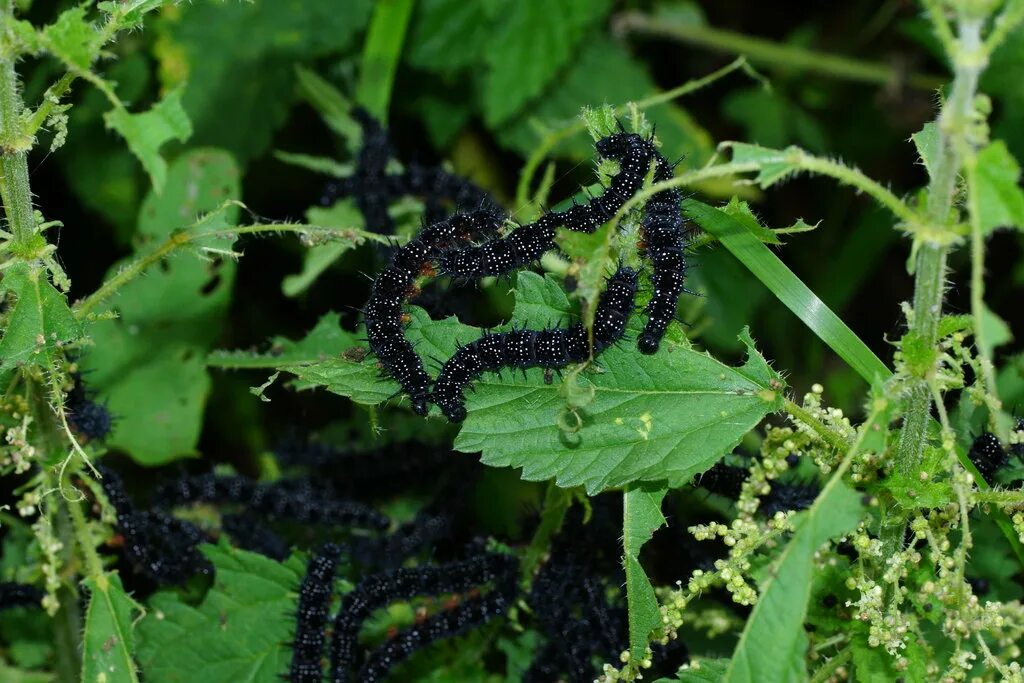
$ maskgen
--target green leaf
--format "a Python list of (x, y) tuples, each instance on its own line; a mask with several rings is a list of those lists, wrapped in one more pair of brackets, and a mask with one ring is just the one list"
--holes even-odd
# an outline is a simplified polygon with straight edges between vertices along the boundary
[[(93, 386), (107, 401), (109, 408), (118, 417), (108, 443), (131, 454), (140, 464), (160, 464), (193, 454), (201, 429), (203, 412), (211, 384), (205, 368), (205, 355), (219, 334), (230, 299), (235, 272), (234, 262), (215, 259), (202, 260), (192, 253), (178, 251), (142, 277), (127, 283), (112, 302), (121, 317), (92, 323), (90, 331), (95, 343), (81, 360)], [(231, 157), (222, 151), (206, 149), (190, 152), (177, 159), (170, 168), (164, 194), (149, 193), (140, 212), (138, 234), (145, 242), (142, 249), (163, 241), (177, 230), (188, 228), (198, 215), (209, 211), (202, 223), (203, 230), (234, 223), (238, 207), (224, 202), (239, 196), (239, 173)], [(123, 267), (122, 261), (109, 271), (110, 277)]]
[(755, 181), (763, 188), (767, 188), (776, 183), (786, 178), (798, 169), (789, 157), (790, 153), (799, 153), (799, 149), (794, 147), (786, 150), (778, 150), (745, 143), (731, 143), (732, 155), (732, 161), (737, 164), (756, 163), (759, 168)]
[(591, 234), (560, 230), (556, 236), (556, 244), (579, 266), (576, 275), (577, 286), (573, 296), (583, 302), (584, 323), (588, 328), (592, 327), (598, 299), (602, 291), (611, 260), (612, 246), (616, 233), (610, 222)]
[(509, 5), (485, 54), (488, 71), (483, 90), (483, 105), (486, 121), (493, 126), (503, 123), (514, 115), (529, 101), (541, 93), (544, 88), (556, 75), (560, 67), (569, 61), (587, 30), (604, 17), (610, 6), (609, 0), (517, 0)]
[(359, 125), (350, 115), (352, 104), (339, 90), (312, 70), (301, 67), (297, 67), (295, 71), (299, 91), (306, 101), (317, 110), (329, 127), (344, 138), (350, 143), (361, 139), (361, 129)]
[(890, 683), (897, 680), (916, 681), (928, 680), (928, 661), (927, 656), (915, 638), (908, 639), (906, 646), (900, 653), (900, 658), (905, 658), (907, 662), (906, 668), (896, 669), (896, 659), (887, 653), (882, 646), (870, 647), (864, 634), (858, 633), (850, 644), (856, 680), (863, 683)]
[(294, 65), (328, 55), (350, 52), (360, 31), (364, 28), (374, 5), (373, 0), (305, 0), (296, 4), (271, 0), (255, 0), (248, 2), (182, 3), (174, 13), (164, 13), (155, 24), (160, 35), (156, 52), (166, 89), (187, 83), (182, 102), (194, 126), (193, 144), (213, 145), (227, 149), (242, 164), (263, 154), (270, 146), (273, 132), (284, 124), (296, 97)]
[(1010, 153), (1003, 141), (998, 140), (991, 143), (977, 154), (976, 171), (978, 200), (977, 204), (980, 214), (982, 233), (987, 235), (1000, 227), (1015, 227), (1024, 230), (1024, 192), (1018, 184), (1021, 173), (1020, 166)]
[(624, 496), (623, 519), (623, 544), (624, 550), (623, 565), (625, 570), (629, 628), (629, 648), (632, 661), (641, 661), (645, 655), (651, 633), (662, 625), (661, 614), (658, 601), (651, 584), (639, 561), (639, 554), (642, 547), (666, 521), (660, 507), (668, 489), (662, 486), (634, 486), (627, 487)]
[(141, 611), (141, 607), (125, 593), (117, 573), (102, 574), (96, 580), (86, 579), (82, 582), (90, 591), (91, 596), (85, 618), (82, 661), (82, 681), (90, 683), (137, 683), (138, 679), (133, 654), (135, 650), (135, 640), (133, 612)]
[(138, 626), (138, 658), (147, 683), (217, 683), (223, 681), (245, 681), (249, 683), (275, 683), (287, 668), (292, 653), (287, 643), (292, 637), (297, 587), (306, 568), (297, 554), (284, 563), (278, 563), (261, 555), (225, 546), (206, 546), (201, 547), (216, 569), (216, 581), (198, 606), (187, 604), (176, 591), (160, 591), (151, 598), (147, 615)]
[(14, 294), (18, 298), (9, 314), (6, 329), (0, 342), (0, 377), (4, 377), (13, 369), (21, 365), (38, 365), (49, 367), (52, 361), (51, 354), (57, 347), (81, 338), (82, 330), (68, 306), (64, 296), (49, 283), (44, 267), (18, 262), (10, 266), (4, 273), (0, 288)]
[(723, 681), (730, 683), (765, 681), (787, 682), (807, 680), (805, 656), (807, 640), (803, 625), (811, 590), (815, 553), (824, 543), (856, 526), (860, 519), (862, 508), (859, 495), (837, 478), (833, 478), (806, 513), (801, 513), (793, 536), (768, 574), (761, 588), (761, 595), (748, 619)]
[(884, 364), (828, 306), (823, 302), (765, 245), (741, 223), (724, 212), (692, 199), (683, 202), (683, 211), (705, 230), (715, 236), (735, 256), (786, 306), (826, 344), (854, 369), (863, 378), (870, 383), (877, 378), (887, 378), (891, 374)]
[(983, 336), (986, 354), (991, 358), (995, 348), (1006, 344), (1012, 341), (1014, 337), (1008, 324), (987, 306), (983, 305), (982, 311), (981, 322), (983, 329)]
[(729, 664), (729, 659), (703, 659), (689, 665), (686, 669), (679, 672), (677, 678), (662, 678), (654, 683), (718, 683), (723, 679)]
[(362, 53), (360, 78), (356, 92), (356, 100), (380, 121), (387, 121), (393, 83), (413, 6), (413, 0), (377, 0)]
[(938, 124), (935, 122), (928, 122), (923, 127), (921, 131), (912, 135), (911, 138), (917, 150), (921, 160), (930, 176), (936, 159), (940, 151), (939, 147), (940, 143)]
[(115, 130), (124, 137), (130, 150), (139, 160), (149, 175), (154, 188), (159, 192), (163, 189), (167, 174), (167, 166), (159, 151), (163, 145), (173, 139), (184, 141), (188, 139), (192, 132), (191, 122), (181, 104), (182, 90), (178, 88), (168, 93), (148, 111), (136, 114), (129, 113), (125, 108), (116, 108), (104, 115), (108, 127)]
[(464, 0), (422, 0), (418, 3), (416, 19), (410, 32), (408, 50), (408, 60), (411, 65), (427, 70), (444, 73), (449, 73), (478, 64), (483, 60), (492, 37), (492, 21), (495, 17), (498, 7), (496, 3), (480, 1), (471, 3)]
[(800, 144), (813, 151), (824, 152), (828, 146), (822, 126), (800, 106), (783, 96), (780, 92), (757, 85), (735, 91), (726, 97), (722, 106), (723, 115), (747, 129), (745, 139), (769, 147), (780, 147), (790, 144)]
[[(604, 352), (595, 367), (577, 377), (585, 390), (592, 390), (595, 398), (581, 413), (584, 426), (578, 434), (565, 435), (556, 424), (566, 404), (558, 382), (546, 383), (543, 369), (529, 369), (524, 376), (485, 374), (467, 395), (468, 417), (456, 441), (456, 450), (483, 453), (482, 462), (493, 466), (522, 467), (525, 480), (555, 479), (563, 487), (585, 484), (590, 493), (636, 481), (666, 480), (679, 486), (714, 463), (769, 412), (778, 409), (783, 382), (755, 350), (746, 332), (741, 337), (749, 352), (747, 363), (736, 369), (686, 345), (669, 342), (656, 356), (642, 356), (628, 343)], [(303, 387), (320, 386), (364, 404), (381, 403), (399, 392), (396, 382), (380, 379), (377, 362), (361, 345), (334, 359), (306, 364), (285, 363), (274, 367), (297, 375)], [(524, 271), (518, 275), (516, 306), (511, 325), (536, 329), (570, 317), (570, 305), (557, 281)], [(422, 358), (449, 358), (458, 345), (478, 338), (482, 331), (463, 325), (453, 318), (433, 322), (421, 308), (409, 307), (411, 322), (406, 334)], [(639, 315), (631, 323), (632, 335), (642, 327)]]
[(1, 662), (0, 663), (0, 679), (6, 683), (55, 683), (57, 679), (55, 674), (50, 672), (36, 671), (29, 671), (13, 668)]
[(70, 8), (60, 13), (54, 23), (44, 28), (42, 34), (48, 50), (69, 67), (75, 70), (87, 71), (98, 54), (102, 46), (102, 37), (94, 25), (86, 19), (86, 12), (83, 6)]
[(227, 369), (272, 369), (294, 364), (309, 364), (318, 363), (336, 357), (357, 345), (358, 341), (355, 335), (341, 328), (340, 323), (340, 314), (331, 312), (321, 317), (317, 324), (304, 339), (296, 342), (282, 337), (275, 337), (270, 344), (270, 350), (262, 354), (242, 351), (232, 351), (220, 350), (210, 353), (207, 359), (207, 365)]

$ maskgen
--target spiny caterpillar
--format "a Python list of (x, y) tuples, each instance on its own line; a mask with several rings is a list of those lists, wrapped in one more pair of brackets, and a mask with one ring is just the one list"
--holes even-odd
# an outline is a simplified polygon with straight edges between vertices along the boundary
[(413, 291), (416, 277), (431, 268), (434, 261), (443, 253), (457, 244), (493, 235), (504, 220), (501, 215), (491, 211), (482, 210), (466, 214), (460, 214), (425, 227), (416, 238), (394, 252), (388, 265), (376, 278), (364, 311), (368, 341), (384, 372), (400, 384), (402, 392), (409, 396), (414, 413), (425, 416), (429, 407), (431, 379), (404, 333), (403, 303)]
[(310, 561), (300, 587), (289, 679), (293, 683), (320, 683), (323, 677), (322, 661), (325, 635), (324, 631), (327, 621), (331, 595), (334, 589), (334, 578), (341, 551), (335, 544), (327, 544)]
[(234, 503), (246, 506), (251, 511), (273, 519), (285, 519), (305, 523), (351, 526), (377, 530), (386, 529), (390, 524), (390, 519), (367, 505), (352, 501), (335, 499), (318, 491), (308, 479), (281, 480), (270, 484), (261, 484), (245, 477), (204, 474), (188, 477), (182, 477), (159, 488), (155, 497), (166, 505), (196, 502)]
[[(443, 366), (434, 387), (433, 400), (451, 422), (461, 422), (466, 416), (464, 390), (467, 385), (485, 372), (493, 372), (508, 368), (524, 369), (536, 367), (560, 369), (574, 362), (582, 362), (591, 356), (587, 330), (581, 322), (568, 328), (553, 328), (539, 331), (525, 330), (486, 334), (477, 340), (459, 348)], [(595, 357), (622, 337), (633, 308), (637, 285), (636, 272), (629, 268), (622, 267), (608, 279), (595, 313), (593, 332), (593, 353)]]
[[(656, 353), (669, 324), (675, 318), (679, 297), (684, 290), (686, 266), (685, 253), (686, 243), (681, 212), (681, 191), (675, 188), (659, 191), (647, 202), (640, 230), (642, 252), (652, 265), (651, 278), (653, 290), (646, 312), (648, 319), (644, 330), (638, 338), (638, 349), (645, 354)], [(667, 181), (673, 177), (673, 169), (663, 156), (656, 153), (655, 182)]]
[[(967, 455), (987, 483), (995, 484), (995, 475), (1008, 463), (1011, 455), (1024, 461), (1024, 444), (1014, 444), (1008, 452), (993, 433), (983, 433), (975, 438)], [(1016, 425), (1016, 430), (1024, 433), (1024, 419), (1019, 419)]]
[(102, 477), (101, 483), (106, 497), (114, 508), (117, 516), (116, 528), (123, 537), (125, 555), (137, 571), (147, 576), (159, 584), (182, 584), (197, 573), (209, 574), (213, 572), (212, 564), (197, 549), (198, 544), (209, 539), (196, 526), (157, 511), (138, 511), (126, 494), (120, 477), (108, 467), (99, 466)]
[(595, 146), (602, 157), (619, 161), (620, 169), (604, 193), (587, 204), (576, 204), (562, 212), (554, 211), (546, 213), (533, 223), (518, 227), (505, 237), (487, 242), (479, 246), (462, 248), (442, 254), (438, 263), (441, 273), (460, 279), (473, 280), (484, 277), (505, 275), (529, 265), (554, 248), (555, 230), (560, 226), (575, 232), (591, 233), (608, 221), (639, 191), (652, 161), (658, 154), (650, 142), (635, 134), (619, 133), (600, 139)]
[(74, 383), (67, 395), (64, 407), (69, 425), (80, 436), (92, 441), (101, 441), (107, 437), (112, 429), (114, 420), (105, 403), (94, 401), (95, 393), (86, 387), (80, 373), (72, 373), (72, 379)]
[[(330, 648), (331, 680), (335, 683), (376, 680), (395, 662), (405, 658), (414, 650), (426, 643), (452, 634), (452, 629), (461, 629), (502, 611), (514, 595), (517, 564), (515, 557), (492, 553), (486, 553), (466, 560), (433, 566), (400, 569), (366, 578), (344, 597), (333, 626), (333, 634)], [(371, 655), (356, 678), (351, 678), (351, 671), (360, 665), (357, 637), (364, 620), (375, 610), (396, 601), (421, 596), (464, 593), (488, 583), (495, 584), (485, 598), (475, 598), (452, 610), (452, 614), (431, 618), (385, 645)]]
[(388, 212), (389, 204), (402, 196), (420, 196), (424, 199), (426, 220), (431, 223), (445, 217), (445, 203), (457, 207), (498, 209), (497, 205), (487, 192), (468, 180), (438, 167), (426, 167), (414, 162), (407, 164), (403, 172), (388, 174), (387, 167), (394, 153), (387, 131), (363, 108), (357, 108), (351, 113), (362, 129), (362, 145), (357, 155), (355, 171), (352, 176), (329, 183), (321, 200), (322, 205), (329, 205), (340, 197), (353, 197), (364, 218), (367, 230), (389, 235), (394, 232), (394, 222)]

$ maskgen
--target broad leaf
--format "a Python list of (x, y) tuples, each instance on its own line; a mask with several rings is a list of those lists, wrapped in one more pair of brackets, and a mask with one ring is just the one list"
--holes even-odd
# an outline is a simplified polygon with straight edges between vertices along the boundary
[[(495, 466), (521, 467), (527, 480), (555, 479), (560, 486), (585, 485), (590, 493), (635, 481), (667, 480), (675, 486), (686, 482), (718, 460), (769, 412), (779, 408), (783, 381), (754, 349), (752, 340), (745, 333), (742, 338), (750, 351), (747, 363), (733, 368), (685, 344), (666, 343), (656, 356), (642, 356), (628, 341), (603, 353), (594, 367), (567, 381), (578, 381), (584, 391), (593, 391), (593, 401), (579, 412), (584, 426), (578, 434), (566, 435), (556, 424), (566, 404), (559, 381), (546, 381), (543, 369), (530, 369), (524, 374), (484, 374), (467, 394), (468, 417), (454, 446), (465, 453), (483, 451), (482, 462)], [(397, 383), (380, 379), (375, 358), (359, 348), (329, 361), (301, 365), (284, 363), (276, 368), (296, 374), (307, 386), (319, 385), (361, 403), (377, 404), (398, 393)], [(518, 276), (516, 309), (511, 324), (536, 329), (571, 319), (570, 307), (557, 282), (525, 271)], [(408, 336), (423, 359), (448, 359), (459, 345), (478, 338), (482, 331), (461, 324), (453, 318), (432, 322), (422, 309), (412, 308)], [(643, 324), (639, 315), (633, 318), (630, 335), (635, 335)], [(432, 361), (426, 361), (429, 371), (437, 373)]]
[(462, 0), (421, 0), (418, 4), (415, 24), (410, 31), (408, 50), (408, 62), (418, 68), (445, 73), (449, 73), (478, 64), (483, 59), (492, 38), (493, 25), (492, 21), (501, 9), (498, 4), (491, 2), (466, 2)]
[[(205, 355), (217, 337), (230, 297), (236, 266), (230, 261), (198, 259), (195, 254), (178, 252), (120, 290), (110, 303), (120, 313), (119, 319), (96, 322), (90, 327), (95, 343), (82, 360), (91, 383), (117, 418), (109, 443), (130, 453), (138, 462), (153, 465), (194, 454), (210, 383), (205, 368)], [(210, 212), (203, 221), (203, 230), (233, 223), (238, 208), (223, 203), (239, 195), (239, 174), (230, 156), (215, 150), (198, 150), (180, 157), (171, 167), (163, 195), (149, 194), (140, 212), (139, 235), (148, 242), (141, 249), (152, 249), (176, 230), (188, 228), (202, 212)], [(110, 276), (123, 267), (123, 262), (112, 267)]]
[(354, 334), (341, 328), (340, 323), (340, 314), (331, 312), (324, 315), (303, 340), (293, 341), (280, 337), (271, 340), (269, 349), (263, 353), (221, 350), (211, 352), (207, 358), (207, 365), (227, 369), (272, 369), (294, 364), (310, 364), (321, 363), (337, 357), (346, 351), (357, 346), (358, 340)]
[(294, 556), (282, 564), (258, 554), (228, 547), (228, 545), (201, 547), (216, 569), (216, 580), (200, 604), (194, 607), (182, 600), (177, 591), (160, 591), (150, 599), (148, 615), (138, 625), (138, 658), (147, 683), (212, 683), (224, 681), (245, 681), (249, 683), (276, 683), (287, 669), (291, 654), (288, 644), (293, 632), (297, 588), (305, 569), (300, 557)]
[(651, 633), (663, 624), (658, 601), (651, 583), (639, 561), (639, 554), (642, 547), (666, 521), (661, 511), (661, 503), (667, 492), (667, 488), (656, 486), (634, 486), (627, 487), (624, 495), (623, 518), (623, 542), (629, 627), (629, 648), (632, 661), (639, 661), (644, 657)]
[(776, 183), (787, 178), (796, 171), (797, 167), (791, 159), (791, 155), (799, 154), (799, 149), (795, 147), (779, 150), (746, 143), (731, 143), (732, 155), (732, 161), (737, 164), (754, 163), (758, 164), (759, 170), (755, 180), (762, 188), (767, 188)]
[(570, 60), (586, 31), (605, 15), (611, 4), (606, 0), (517, 0), (509, 4), (498, 24), (498, 30), (485, 53), (485, 60), (489, 68), (483, 91), (483, 107), (486, 119), (492, 126), (502, 123), (514, 115), (529, 101), (538, 95), (556, 74), (559, 68)]
[[(896, 659), (887, 653), (882, 645), (871, 647), (866, 636), (860, 632), (852, 640), (849, 646), (852, 652), (852, 659), (857, 681), (864, 683), (888, 683), (899, 680), (916, 681), (928, 681), (928, 660), (927, 656), (915, 638), (908, 639), (906, 646), (900, 653), (900, 658), (906, 660), (907, 666), (896, 669)], [(1004, 544), (996, 542), (997, 546)]]
[(51, 285), (47, 278), (46, 270), (40, 266), (17, 263), (5, 270), (1, 287), (18, 298), (7, 320), (7, 326), (0, 343), (0, 378), (8, 375), (11, 370), (21, 365), (35, 365), (50, 366), (50, 354), (60, 345), (79, 339), (83, 333), (68, 306), (65, 297)]
[(726, 659), (703, 659), (689, 665), (685, 670), (679, 672), (677, 678), (665, 678), (659, 679), (654, 683), (719, 683), (725, 674), (730, 661)]
[(980, 214), (982, 233), (988, 235), (998, 227), (1015, 227), (1024, 230), (1024, 190), (1019, 185), (1021, 171), (1020, 166), (1007, 149), (1004, 142), (997, 140), (980, 151), (977, 156), (974, 177), (976, 178), (977, 208)]
[(90, 601), (85, 617), (85, 627), (83, 636), (82, 681), (93, 683), (135, 683), (139, 681), (133, 656), (135, 651), (134, 612), (142, 610), (140, 606), (125, 593), (119, 577), (116, 573), (102, 574), (97, 580), (87, 579), (82, 583), (90, 590)]
[[(351, 239), (334, 241), (327, 244), (310, 247), (305, 254), (301, 272), (284, 278), (282, 282), (282, 292), (289, 297), (294, 297), (306, 291), (318, 277), (343, 255), (352, 249), (362, 244), (364, 240), (360, 237), (354, 235)], [(352, 200), (343, 200), (327, 208), (319, 207), (312, 207), (306, 211), (307, 223), (314, 225), (341, 228), (363, 227), (364, 223), (362, 215)]]
[(122, 108), (115, 108), (104, 116), (107, 125), (118, 132), (126, 141), (130, 150), (139, 160), (149, 175), (154, 188), (159, 192), (163, 189), (167, 174), (167, 165), (160, 153), (161, 146), (173, 139), (184, 141), (188, 139), (192, 132), (191, 123), (181, 104), (182, 92), (180, 88), (170, 92), (149, 110), (142, 113), (133, 114)]
[(748, 619), (723, 681), (730, 683), (765, 681), (791, 682), (807, 680), (805, 656), (807, 640), (803, 625), (811, 590), (815, 552), (827, 541), (853, 528), (860, 521), (862, 506), (859, 495), (840, 481), (834, 478), (797, 524), (794, 535), (771, 570), (761, 589), (761, 595)]
[(102, 36), (93, 23), (87, 20), (85, 7), (80, 6), (70, 8), (60, 13), (56, 21), (43, 29), (43, 36), (47, 49), (70, 68), (83, 71), (88, 70), (102, 47)]

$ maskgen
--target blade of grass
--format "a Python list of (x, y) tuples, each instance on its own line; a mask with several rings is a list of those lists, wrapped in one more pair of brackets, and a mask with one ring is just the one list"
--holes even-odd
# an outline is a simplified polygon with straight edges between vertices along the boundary
[(775, 254), (743, 225), (724, 212), (696, 200), (688, 199), (683, 202), (683, 212), (715, 237), (737, 258), (785, 305), (827, 345), (869, 383), (878, 378), (885, 379), (892, 373), (885, 365), (843, 321), (796, 276)]
[(388, 109), (397, 66), (404, 43), (407, 29), (413, 6), (413, 0), (377, 0), (362, 54), (360, 79), (356, 91), (356, 100), (380, 121), (386, 122)]

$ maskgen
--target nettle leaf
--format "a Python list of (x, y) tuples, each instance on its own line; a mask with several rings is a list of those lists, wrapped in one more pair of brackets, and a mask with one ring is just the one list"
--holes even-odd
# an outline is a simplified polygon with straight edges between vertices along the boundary
[(184, 601), (177, 591), (160, 591), (150, 599), (148, 613), (138, 626), (138, 658), (147, 683), (218, 683), (222, 681), (245, 681), (249, 683), (276, 683), (287, 668), (292, 653), (288, 644), (293, 632), (297, 588), (306, 569), (302, 560), (297, 554), (281, 564), (264, 556), (223, 545), (203, 545), (202, 550), (215, 566), (216, 580), (199, 605), (193, 606)]
[(5, 271), (0, 288), (13, 294), (18, 298), (9, 314), (6, 329), (0, 342), (0, 379), (20, 365), (36, 365), (49, 366), (51, 361), (50, 355), (58, 346), (80, 339), (82, 335), (82, 329), (69, 308), (65, 297), (51, 285), (43, 267), (20, 262), (12, 265)]
[(343, 329), (340, 324), (340, 314), (332, 312), (324, 315), (304, 339), (296, 342), (282, 337), (276, 337), (271, 341), (269, 350), (261, 353), (252, 352), (219, 350), (211, 353), (207, 358), (207, 365), (227, 369), (273, 369), (292, 364), (311, 364), (323, 362), (357, 346), (358, 342), (356, 335)]
[(810, 596), (815, 552), (829, 540), (853, 528), (860, 521), (862, 506), (859, 495), (840, 481), (835, 480), (829, 483), (809, 510), (800, 514), (793, 537), (769, 572), (761, 588), (761, 595), (748, 619), (723, 681), (729, 683), (752, 682), (765, 680), (786, 682), (807, 680), (806, 659), (807, 639), (803, 624)]
[[(525, 480), (555, 479), (561, 487), (585, 485), (590, 493), (636, 481), (668, 480), (671, 485), (682, 485), (717, 461), (768, 413), (781, 407), (782, 379), (756, 351), (747, 332), (740, 336), (749, 351), (747, 363), (734, 368), (682, 343), (670, 343), (656, 356), (642, 356), (629, 341), (602, 354), (595, 365), (577, 376), (582, 388), (593, 392), (593, 401), (579, 412), (584, 426), (578, 434), (566, 435), (556, 424), (566, 404), (559, 381), (546, 382), (543, 369), (530, 369), (524, 374), (485, 374), (467, 395), (468, 417), (454, 445), (458, 451), (483, 452), (482, 461), (491, 466), (522, 467)], [(361, 346), (331, 360), (304, 365), (282, 364), (275, 368), (295, 374), (307, 387), (320, 386), (360, 403), (377, 404), (397, 394), (398, 384), (380, 378), (375, 358)], [(539, 329), (550, 324), (568, 324), (570, 306), (557, 281), (524, 271), (518, 277), (513, 325)], [(422, 358), (449, 359), (459, 344), (479, 338), (481, 330), (463, 325), (454, 318), (433, 322), (422, 309), (410, 307), (411, 322), (407, 334)], [(630, 326), (633, 335), (642, 328), (642, 320), (637, 315)], [(435, 374), (438, 368), (428, 359), (428, 370)]]
[[(111, 302), (120, 318), (92, 323), (90, 332), (95, 341), (82, 360), (92, 386), (102, 396), (117, 419), (107, 443), (126, 451), (141, 464), (156, 465), (193, 454), (200, 432), (204, 407), (211, 386), (204, 359), (220, 332), (230, 298), (236, 267), (232, 261), (200, 259), (193, 253), (179, 252), (122, 288)], [(140, 250), (152, 249), (175, 231), (192, 225), (200, 214), (208, 212), (201, 225), (204, 230), (235, 223), (238, 207), (225, 201), (239, 196), (239, 174), (232, 158), (223, 151), (206, 149), (186, 153), (171, 165), (164, 194), (149, 193), (140, 212), (138, 234), (144, 242)], [(108, 278), (124, 266), (124, 261), (111, 268)], [(231, 239), (217, 247), (230, 247)]]
[[(539, 142), (538, 130), (559, 128), (574, 123), (583, 105), (598, 107), (608, 103), (625, 103), (653, 95), (658, 90), (643, 64), (635, 59), (620, 45), (602, 36), (588, 36), (573, 59), (528, 110), (510, 120), (496, 133), (500, 142), (522, 154), (529, 155)], [(685, 155), (683, 164), (688, 167), (698, 166), (706, 161), (714, 151), (713, 139), (687, 112), (678, 106), (667, 105), (646, 110), (644, 114), (656, 126), (663, 153), (673, 158)], [(587, 135), (579, 134), (565, 140), (553, 150), (553, 155), (578, 160), (592, 160), (594, 152), (592, 140)]]
[(87, 20), (85, 6), (79, 6), (62, 11), (54, 23), (44, 28), (42, 33), (47, 49), (55, 56), (71, 68), (83, 71), (88, 70), (102, 47), (102, 36), (93, 23)]
[(925, 124), (921, 131), (912, 135), (911, 138), (928, 173), (931, 175), (934, 164), (940, 151), (939, 147), (940, 143), (938, 124), (933, 121)]
[(418, 5), (408, 41), (408, 62), (414, 66), (437, 72), (448, 73), (478, 64), (486, 53), (492, 38), (492, 21), (501, 9), (496, 2), (466, 2), (462, 0), (422, 0)]
[(606, 15), (610, 5), (609, 0), (519, 0), (510, 4), (503, 12), (497, 33), (492, 39), (485, 53), (488, 72), (483, 89), (483, 107), (486, 120), (492, 126), (506, 121), (520, 110), (526, 103), (539, 94), (554, 77), (561, 66), (568, 62), (587, 30)]
[[(906, 646), (900, 653), (900, 659), (906, 659), (906, 667), (896, 668), (896, 659), (888, 654), (882, 646), (870, 647), (866, 634), (858, 633), (851, 641), (852, 660), (856, 674), (856, 680), (865, 683), (888, 683), (899, 680), (918, 681), (928, 680), (928, 657), (915, 638), (908, 639)], [(998, 541), (996, 545), (1004, 545)]]
[(723, 679), (729, 664), (729, 659), (702, 659), (687, 666), (687, 668), (679, 672), (677, 678), (665, 678), (659, 679), (654, 683), (718, 683)]
[(167, 174), (167, 164), (160, 154), (160, 148), (166, 143), (173, 139), (183, 142), (191, 136), (192, 130), (191, 122), (181, 104), (182, 90), (178, 88), (168, 93), (147, 112), (133, 114), (122, 108), (116, 108), (106, 113), (104, 118), (108, 127), (118, 132), (126, 141), (130, 150), (139, 160), (149, 175), (154, 188), (159, 192), (163, 189)]
[(186, 82), (183, 105), (195, 126), (194, 142), (226, 148), (243, 164), (263, 154), (269, 148), (273, 134), (285, 121), (296, 96), (294, 66), (330, 54), (352, 51), (359, 32), (366, 26), (373, 4), (372, 0), (306, 0), (294, 4), (272, 0), (256, 0), (252, 2), (184, 3), (178, 12), (162, 14), (156, 26), (161, 35), (158, 56), (166, 86), (174, 87)]
[(980, 214), (982, 232), (987, 235), (1000, 227), (1014, 227), (1024, 230), (1024, 192), (1018, 184), (1021, 173), (1020, 166), (1010, 153), (1003, 141), (997, 140), (980, 151), (977, 156), (975, 174), (977, 185), (975, 189), (978, 195), (977, 208)]
[(598, 300), (604, 284), (605, 274), (611, 260), (612, 246), (616, 232), (609, 222), (593, 233), (587, 234), (578, 232), (562, 231), (556, 236), (556, 243), (579, 267), (576, 277), (577, 285), (574, 296), (583, 303), (585, 325), (592, 326)]
[(125, 593), (119, 577), (116, 573), (101, 575), (97, 580), (87, 579), (82, 582), (89, 590), (91, 596), (85, 618), (82, 663), (82, 681), (113, 683), (135, 683), (139, 681), (133, 656), (135, 648), (134, 620), (133, 613), (141, 611), (141, 607)]
[(759, 170), (755, 182), (765, 189), (776, 183), (785, 179), (798, 170), (791, 157), (801, 153), (798, 147), (790, 147), (784, 150), (778, 150), (751, 144), (734, 142), (729, 145), (732, 150), (732, 161), (737, 164), (752, 163), (758, 164)]
[(661, 486), (634, 486), (627, 487), (624, 496), (623, 519), (623, 546), (624, 550), (623, 565), (625, 570), (629, 628), (629, 648), (632, 661), (641, 661), (645, 655), (651, 633), (663, 623), (658, 601), (651, 583), (639, 561), (639, 554), (642, 547), (667, 520), (661, 512), (661, 505), (668, 488)]

